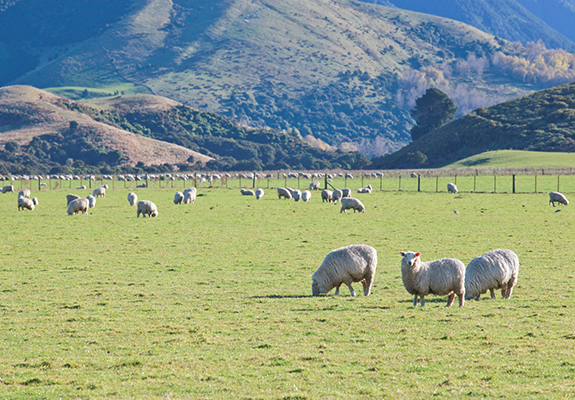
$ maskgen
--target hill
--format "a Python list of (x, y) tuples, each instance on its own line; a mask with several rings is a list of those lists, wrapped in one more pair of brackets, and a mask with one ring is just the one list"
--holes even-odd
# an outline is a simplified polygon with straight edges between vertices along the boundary
[[(442, 89), (454, 100), (462, 115), (474, 109), (575, 79), (575, 65), (564, 51), (550, 51), (541, 46), (524, 46), (507, 42), (460, 22), (429, 15), (348, 0), (303, 0), (296, 3), (286, 0), (250, 2), (243, 0), (214, 0), (208, 8), (201, 0), (177, 1), (119, 0), (100, 9), (91, 2), (54, 0), (49, 7), (39, 0), (21, 0), (0, 12), (0, 66), (0, 84), (28, 84), (79, 100), (105, 95), (140, 93), (161, 95), (198, 110), (209, 110), (254, 127), (266, 126), (279, 130), (295, 129), (312, 142), (319, 139), (329, 146), (359, 150), (371, 157), (398, 149), (410, 141), (409, 130), (413, 122), (409, 112), (416, 98), (432, 85)], [(81, 16), (90, 15), (90, 23), (83, 26)], [(566, 63), (557, 64), (556, 59), (566, 58)]]
[(471, 168), (482, 169), (536, 169), (559, 168), (568, 168), (572, 169), (575, 165), (575, 153), (550, 152), (534, 151), (504, 150), (496, 150), (475, 155), (445, 166), (444, 169), (467, 169)]
[(575, 0), (548, 0), (544, 1), (530, 0), (515, 0), (528, 10), (557, 31), (572, 41), (575, 41), (575, 27), (573, 23), (575, 19)]
[(373, 168), (381, 168), (440, 167), (477, 154), (493, 150), (517, 150), (567, 152), (575, 152), (575, 82), (534, 93), (530, 95), (486, 108), (480, 108), (422, 137), (395, 153), (374, 160)]

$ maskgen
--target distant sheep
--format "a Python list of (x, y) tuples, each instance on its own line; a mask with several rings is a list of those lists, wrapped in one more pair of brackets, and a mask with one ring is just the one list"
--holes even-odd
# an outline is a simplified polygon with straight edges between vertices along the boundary
[(137, 203), (137, 217), (139, 217), (141, 213), (145, 219), (146, 215), (147, 215), (151, 217), (156, 217), (158, 214), (157, 206), (152, 202), (147, 200), (142, 200)]
[(454, 194), (458, 193), (458, 190), (455, 184), (453, 183), (448, 183), (447, 185), (447, 189), (449, 193), (453, 193)]
[(311, 198), (311, 192), (309, 190), (305, 190), (307, 191), (302, 192), (301, 197), (302, 201), (307, 202), (309, 202)]
[(80, 196), (73, 194), (68, 194), (66, 197), (67, 201), (67, 205), (69, 205), (72, 201), (80, 198)]
[(19, 190), (18, 196), (21, 197), (30, 198), (31, 194), (31, 190), (29, 189), (24, 189), (20, 191)]
[(357, 188), (357, 193), (368, 193), (368, 194), (372, 192), (372, 186), (370, 185), (368, 185), (362, 188), (358, 189)]
[(79, 214), (80, 212), (84, 215), (88, 215), (89, 201), (86, 199), (82, 198), (78, 198), (73, 200), (68, 204), (67, 214), (70, 215)]
[(343, 196), (343, 194), (341, 190), (339, 189), (337, 189), (333, 191), (332, 196), (332, 201), (335, 203), (339, 201), (340, 201)]
[(87, 188), (85, 187), (87, 186), (83, 185), (75, 188), (77, 189), (75, 190), (83, 190)]
[(184, 194), (184, 198), (183, 200), (184, 204), (194, 204), (196, 197), (196, 192), (195, 190), (193, 191), (188, 191)]
[(352, 209), (354, 210), (354, 214), (356, 211), (365, 213), (365, 207), (361, 202), (361, 201), (355, 198), (347, 197), (345, 197), (341, 199), (341, 205), (340, 213), (345, 212), (343, 213), (347, 213), (347, 210)]
[(297, 189), (293, 191), (292, 195), (293, 199), (298, 203), (301, 198), (301, 191), (298, 189)]
[(128, 195), (127, 199), (128, 199), (130, 206), (134, 206), (137, 202), (138, 197), (136, 193), (132, 192), (131, 191)]
[(320, 182), (318, 181), (314, 181), (310, 183), (309, 188), (310, 192), (312, 190), (319, 190), (320, 188)]
[(262, 188), (258, 188), (255, 193), (256, 197), (257, 200), (261, 199), (264, 195), (264, 190)]
[(489, 289), (492, 299), (495, 299), (494, 289), (501, 289), (502, 299), (509, 299), (513, 288), (516, 284), (518, 279), (519, 265), (519, 261), (518, 257), (512, 250), (504, 249), (496, 249), (473, 259), (467, 266), (465, 277), (465, 281), (466, 299), (474, 298), (478, 301), (481, 294), (485, 293)]
[(2, 193), (4, 194), (10, 192), (14, 193), (15, 189), (14, 190), (14, 185), (7, 185), (2, 188)]
[(137, 185), (136, 188), (146, 188), (147, 186), (148, 185), (144, 182), (142, 183)]
[(321, 194), (322, 202), (326, 202), (324, 201), (331, 202), (332, 200), (332, 196), (333, 192), (329, 190), (325, 189), (321, 192)]
[(34, 202), (30, 199), (22, 196), (18, 196), (17, 205), (18, 203), (18, 211), (26, 209), (32, 211), (34, 210), (35, 206)]
[(173, 202), (177, 205), (182, 203), (182, 202), (184, 198), (184, 194), (181, 192), (179, 191), (175, 193)]
[(89, 208), (94, 208), (96, 204), (96, 199), (93, 195), (89, 195), (85, 198), (88, 200), (89, 204)]
[(255, 192), (251, 190), (245, 189), (241, 189), (241, 194), (245, 196), (254, 196), (255, 194)]
[(346, 284), (350, 290), (351, 295), (355, 296), (356, 294), (351, 285), (354, 282), (362, 282), (365, 297), (370, 294), (377, 266), (377, 252), (373, 247), (363, 244), (357, 244), (344, 247), (331, 251), (325, 258), (320, 266), (312, 276), (312, 295), (316, 296), (322, 293), (328, 293), (332, 288), (336, 288), (335, 295), (339, 295), (339, 289), (342, 284)]
[(108, 185), (105, 185), (103, 186), (98, 187), (93, 191), (92, 195), (97, 198), (98, 197), (105, 197), (106, 195), (106, 187), (103, 187)]
[(277, 190), (278, 194), (278, 198), (280, 199), (283, 197), (288, 200), (292, 199), (292, 195), (290, 191), (285, 188), (282, 188), (278, 187)]
[(550, 201), (549, 199), (549, 204), (553, 204), (554, 208), (555, 206), (555, 202), (568, 206), (569, 202), (565, 196), (562, 193), (558, 192), (550, 192), (549, 195)]
[(401, 267), (403, 282), (406, 289), (409, 293), (414, 295), (413, 306), (417, 305), (419, 295), (421, 302), (421, 307), (424, 307), (425, 303), (424, 297), (429, 294), (444, 295), (448, 295), (447, 307), (450, 307), (453, 303), (456, 294), (459, 298), (459, 308), (463, 307), (465, 299), (465, 265), (459, 260), (451, 258), (445, 258), (438, 260), (426, 262), (422, 262), (420, 258), (421, 253), (407, 252), (400, 252), (402, 258)]

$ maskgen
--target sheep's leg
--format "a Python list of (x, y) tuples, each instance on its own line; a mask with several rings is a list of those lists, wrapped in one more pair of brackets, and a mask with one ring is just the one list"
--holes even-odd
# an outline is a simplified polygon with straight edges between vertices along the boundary
[(424, 307), (425, 303), (424, 297), (425, 296), (421, 295), (420, 296), (421, 307)]
[(464, 306), (465, 298), (464, 293), (460, 293), (458, 296), (459, 298), (459, 308), (462, 308)]
[(455, 296), (455, 292), (451, 292), (448, 296), (448, 300), (447, 301), (446, 307), (451, 307), (454, 301)]
[[(490, 289), (491, 298), (493, 299), (497, 299), (496, 298), (495, 294), (494, 289)], [(503, 294), (503, 291), (502, 292)]]
[(479, 295), (475, 297), (475, 300), (478, 301), (480, 300), (480, 295)]
[(350, 288), (349, 289), (351, 294), (351, 296), (356, 296), (356, 294), (350, 282), (349, 284), (346, 285)]
[(336, 290), (334, 294), (335, 295), (339, 295), (339, 291), (341, 284), (341, 283), (336, 286)]
[(418, 302), (418, 296), (419, 295), (415, 294), (413, 302), (413, 306), (416, 306)]
[(370, 294), (372, 285), (372, 277), (367, 277), (369, 278), (364, 278), (362, 281), (364, 291), (364, 295), (367, 296)]

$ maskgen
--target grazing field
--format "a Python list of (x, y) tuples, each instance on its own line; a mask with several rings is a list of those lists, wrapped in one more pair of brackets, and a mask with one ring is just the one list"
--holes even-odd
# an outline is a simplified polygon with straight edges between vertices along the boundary
[[(41, 202), (33, 212), (17, 212), (15, 193), (0, 195), (0, 396), (4, 399), (42, 399), (47, 398), (270, 399), (463, 398), (569, 398), (575, 393), (575, 252), (573, 245), (575, 218), (570, 207), (549, 207), (547, 194), (464, 193), (457, 196), (432, 192), (378, 192), (358, 196), (366, 206), (366, 213), (339, 214), (339, 205), (322, 203), (317, 191), (309, 203), (280, 200), (271, 188), (261, 200), (239, 194), (239, 190), (201, 188), (195, 205), (173, 205), (173, 188), (138, 189), (139, 198), (155, 201), (159, 210), (158, 218), (138, 218), (126, 199), (129, 189), (115, 187), (85, 216), (66, 216), (65, 189), (32, 193)], [(446, 297), (427, 296), (425, 309), (414, 306), (401, 281), (399, 250), (421, 251), (423, 261), (444, 257), (457, 257), (467, 264), (473, 257), (496, 248), (511, 248), (521, 259), (518, 285), (509, 301), (488, 299), (466, 302), (464, 308), (445, 308)], [(377, 248), (379, 261), (372, 295), (351, 297), (345, 285), (339, 295), (311, 296), (311, 276), (331, 249), (362, 242)], [(353, 285), (360, 294), (361, 284)]]
[(499, 150), (495, 151), (489, 151), (469, 157), (444, 167), (446, 169), (477, 168), (507, 169), (528, 168), (573, 168), (575, 165), (575, 153), (555, 152), (527, 151), (513, 150)]

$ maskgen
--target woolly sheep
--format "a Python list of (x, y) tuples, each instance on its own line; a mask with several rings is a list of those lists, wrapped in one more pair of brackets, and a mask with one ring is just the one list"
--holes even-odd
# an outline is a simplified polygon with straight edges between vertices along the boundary
[(481, 294), (485, 293), (488, 289), (491, 294), (491, 298), (495, 299), (494, 289), (501, 289), (502, 299), (509, 299), (513, 288), (517, 283), (519, 268), (519, 260), (517, 255), (512, 250), (504, 249), (497, 249), (484, 254), (475, 258), (468, 264), (465, 275), (465, 283), (466, 299), (474, 298), (478, 301)]
[(302, 201), (307, 202), (309, 202), (311, 198), (311, 192), (309, 190), (305, 190), (307, 191), (302, 192), (301, 197)]
[(331, 202), (332, 200), (332, 196), (333, 192), (329, 190), (325, 189), (321, 192), (322, 202), (328, 201), (326, 202)]
[(550, 201), (549, 199), (549, 204), (553, 204), (554, 208), (555, 206), (555, 202), (557, 202), (560, 204), (566, 205), (566, 207), (569, 203), (569, 202), (565, 196), (562, 193), (558, 192), (550, 192), (549, 195)]
[(85, 198), (88, 200), (89, 204), (89, 208), (94, 208), (96, 204), (96, 199), (93, 195), (89, 195)]
[(292, 195), (290, 191), (286, 188), (282, 188), (278, 187), (277, 190), (278, 194), (278, 198), (280, 199), (283, 197), (288, 200), (291, 199), (292, 199)]
[(83, 185), (75, 188), (77, 189), (75, 190), (83, 190), (87, 188), (85, 187), (87, 186)]
[(4, 194), (10, 192), (14, 193), (13, 192), (15, 191), (14, 186), (15, 185), (7, 185), (2, 188), (2, 193)]
[(261, 199), (264, 195), (264, 190), (262, 188), (258, 188), (255, 193), (256, 197), (257, 200)]
[(147, 215), (151, 217), (155, 217), (158, 215), (158, 211), (156, 206), (153, 202), (146, 200), (142, 200), (137, 203), (137, 217), (139, 217), (141, 213), (145, 219), (146, 215)]
[(196, 187), (189, 187), (185, 189), (184, 189), (183, 193), (184, 195), (189, 192), (191, 192), (195, 194), (197, 193), (197, 191)]
[(39, 204), (38, 198), (36, 197), (34, 197), (31, 199), (33, 203), (35, 206)]
[(82, 198), (78, 198), (73, 200), (68, 204), (67, 214), (70, 215), (77, 214), (81, 212), (84, 216), (88, 214), (89, 202), (87, 199)]
[(312, 276), (312, 295), (316, 296), (322, 293), (328, 293), (332, 288), (336, 288), (335, 295), (338, 295), (341, 284), (345, 283), (350, 290), (352, 296), (355, 296), (355, 292), (351, 286), (352, 282), (362, 282), (365, 297), (370, 294), (377, 266), (377, 252), (373, 247), (363, 244), (357, 244), (344, 247), (331, 251), (325, 258), (320, 266)]
[[(102, 186), (95, 188), (92, 194), (95, 197), (105, 197), (106, 193), (106, 188), (103, 186)], [(107, 186), (106, 184), (105, 186)]]
[(332, 201), (335, 203), (339, 201), (343, 196), (343, 194), (341, 190), (339, 189), (337, 189), (333, 191), (332, 196)]
[(181, 192), (179, 191), (175, 193), (174, 200), (173, 199), (174, 204), (181, 204), (184, 198), (184, 194)]
[(348, 209), (353, 209), (355, 214), (356, 211), (362, 212), (365, 212), (365, 207), (361, 202), (361, 201), (355, 198), (347, 197), (343, 197), (341, 200), (341, 205), (340, 213), (344, 212), (346, 214)]
[(21, 197), (30, 198), (31, 194), (31, 190), (29, 189), (24, 189), (20, 191), (19, 190), (18, 196)]
[(423, 262), (420, 260), (421, 253), (407, 252), (400, 252), (402, 259), (401, 265), (402, 277), (405, 288), (409, 293), (414, 295), (413, 306), (417, 305), (418, 295), (421, 300), (421, 307), (424, 307), (425, 303), (424, 296), (429, 294), (444, 295), (448, 295), (447, 307), (450, 307), (453, 303), (456, 294), (459, 298), (459, 308), (463, 307), (465, 299), (465, 265), (459, 260), (452, 258), (445, 258), (438, 260)]
[(134, 206), (137, 202), (138, 197), (136, 193), (132, 192), (131, 191), (128, 195), (127, 199), (128, 199), (130, 206)]
[(314, 181), (310, 183), (309, 188), (310, 192), (312, 190), (319, 190), (320, 188), (320, 182), (318, 181)]
[(357, 193), (366, 193), (368, 194), (372, 192), (372, 188), (371, 185), (368, 185), (368, 186), (357, 189)]
[(455, 184), (451, 183), (448, 183), (447, 185), (447, 189), (449, 193), (457, 194), (458, 190)]
[(80, 196), (73, 194), (68, 194), (66, 197), (67, 201), (67, 205), (69, 205), (72, 201), (80, 198)]
[(184, 204), (194, 204), (196, 197), (196, 192), (195, 190), (193, 191), (189, 191), (184, 194), (184, 198), (183, 200)]
[(241, 194), (245, 196), (253, 196), (255, 195), (254, 191), (246, 189), (241, 189)]
[(341, 189), (342, 193), (342, 198), (345, 197), (351, 197), (351, 193), (352, 193), (351, 189), (347, 188), (343, 188), (345, 189)]
[(18, 196), (17, 205), (18, 203), (18, 211), (26, 209), (33, 211), (35, 207), (35, 206), (34, 202), (30, 199), (26, 197), (22, 196)]
[(293, 191), (292, 195), (294, 200), (297, 202), (301, 199), (301, 194), (302, 194), (300, 190), (298, 189), (297, 189)]

